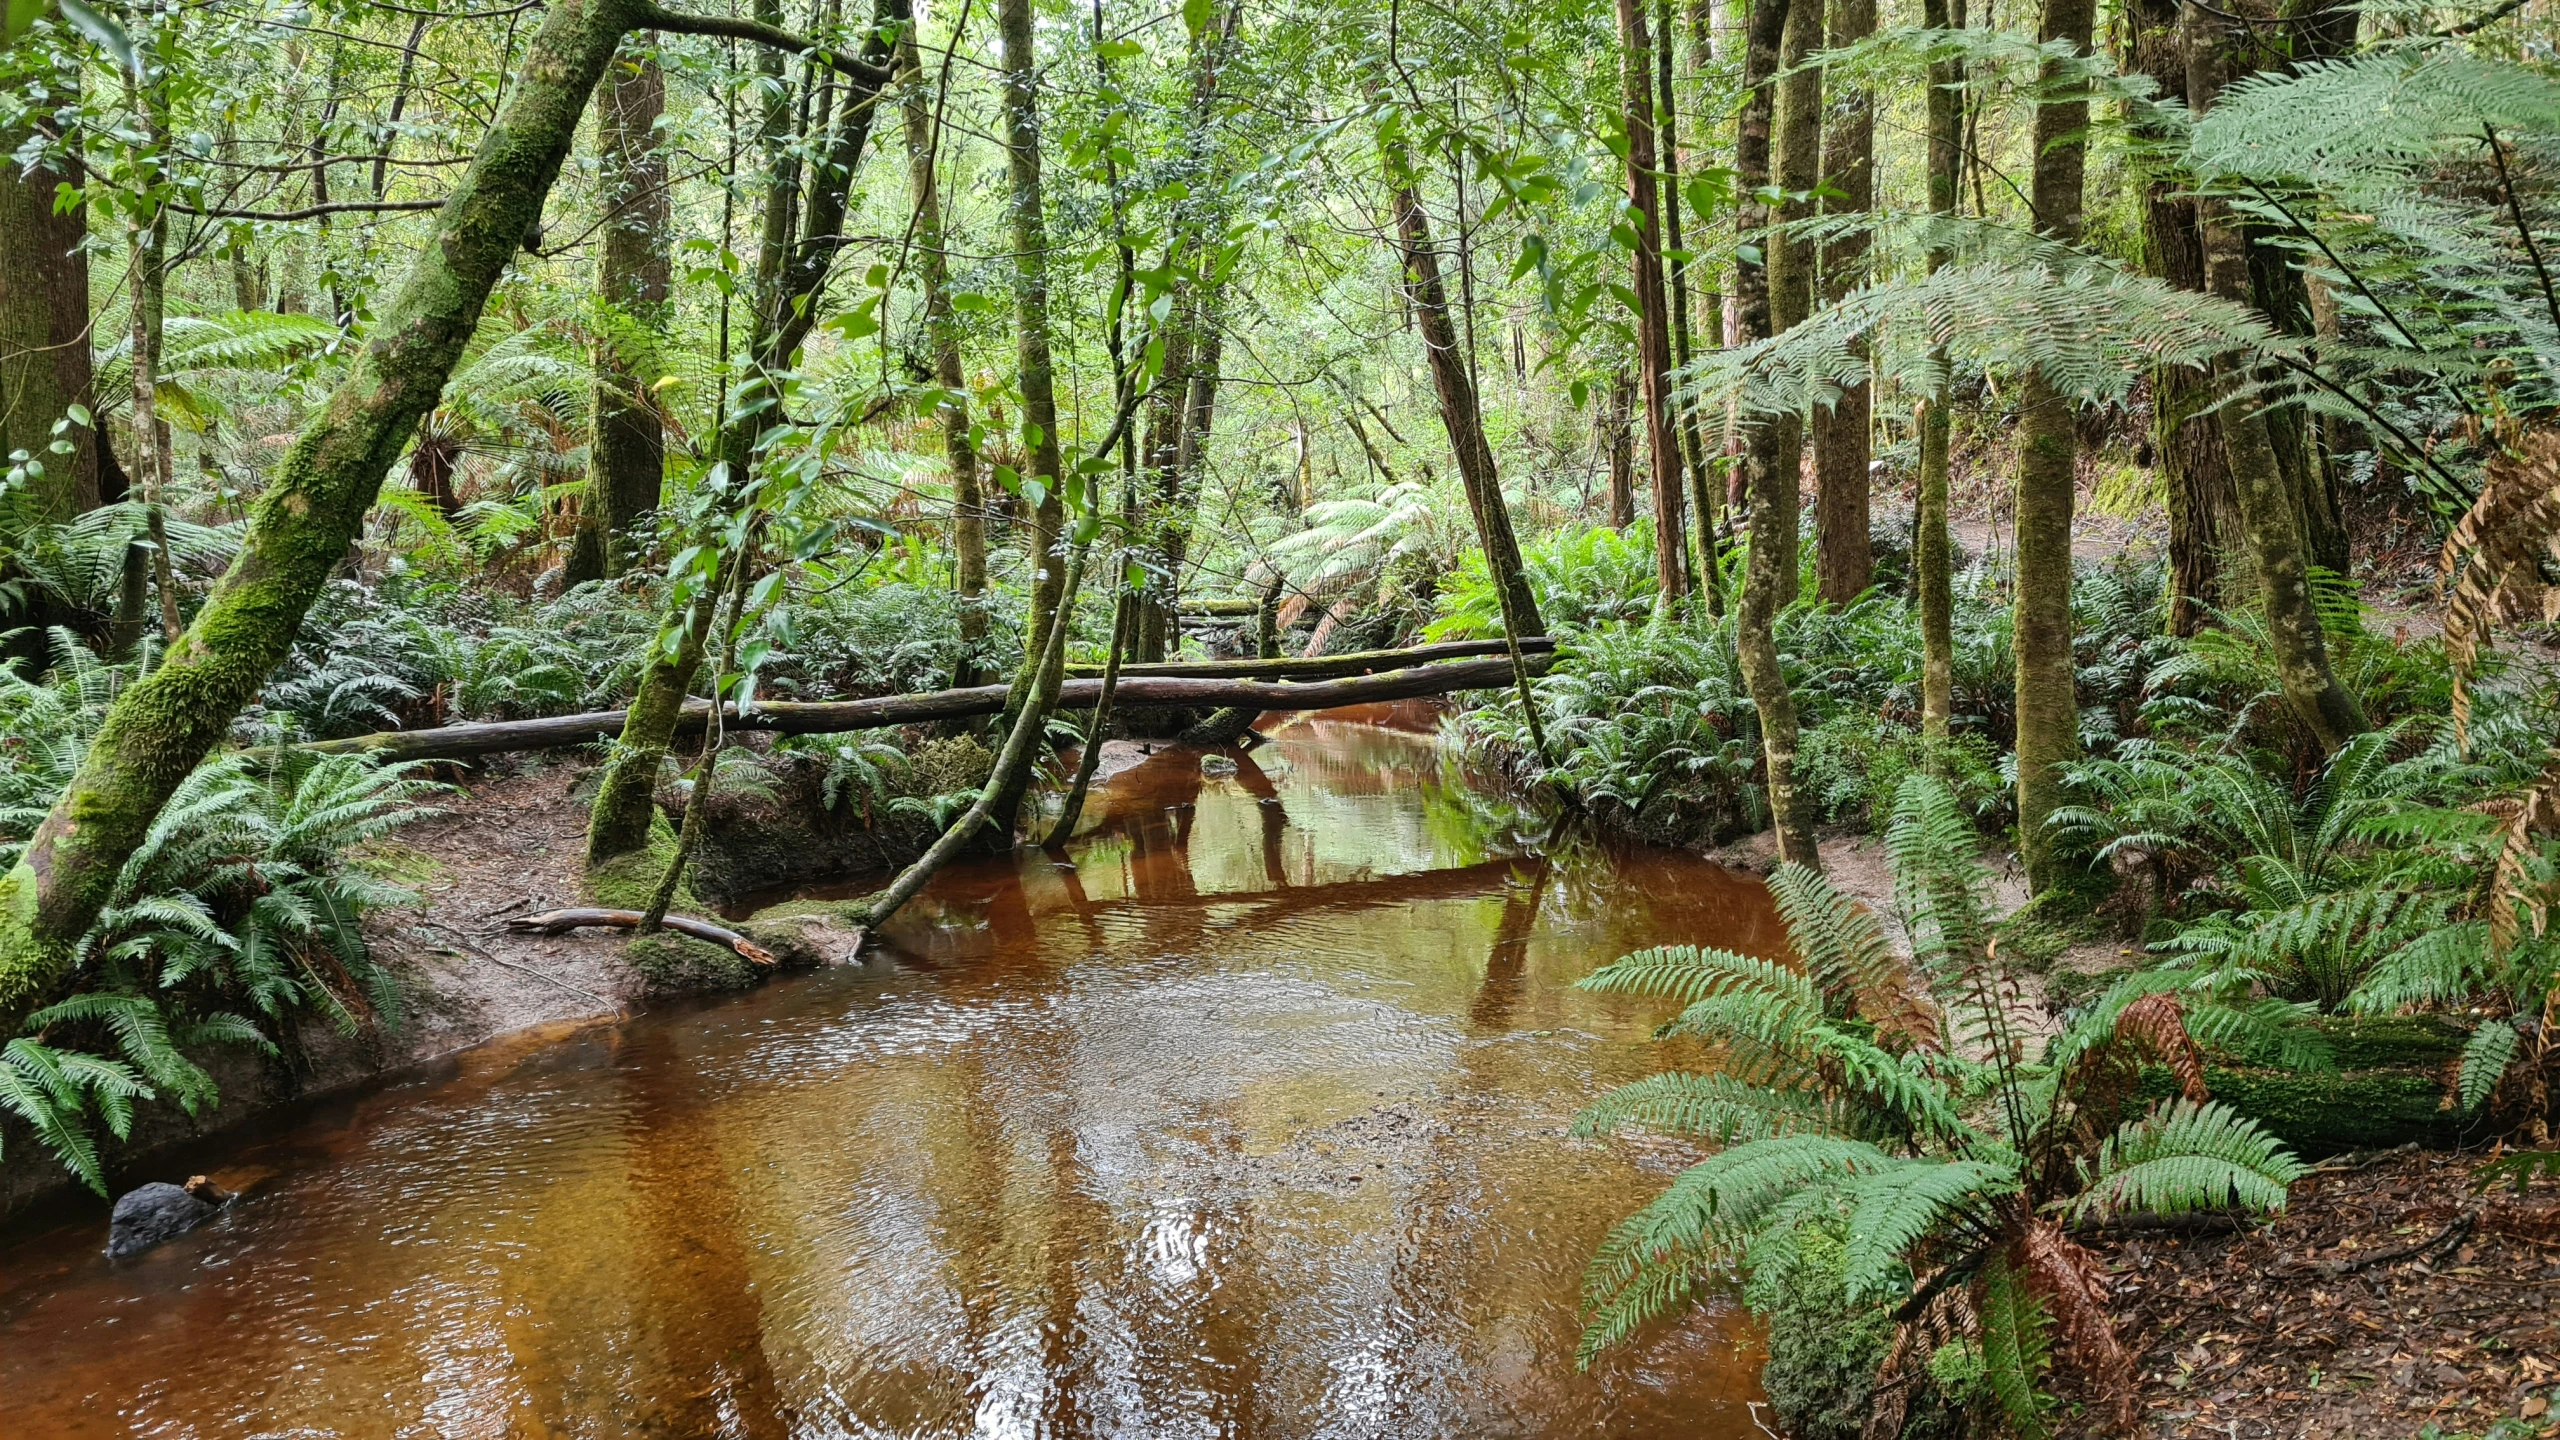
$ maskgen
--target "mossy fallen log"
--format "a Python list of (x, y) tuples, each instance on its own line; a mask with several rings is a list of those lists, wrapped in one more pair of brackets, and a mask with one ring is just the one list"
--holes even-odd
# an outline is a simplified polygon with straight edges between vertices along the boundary
[[(2429, 1148), (2447, 1148), (2477, 1137), (2491, 1123), (2445, 1106), (2447, 1067), (2459, 1056), (2470, 1027), (2446, 1016), (2421, 1015), (2397, 1017), (2324, 1017), (2315, 1022), (2333, 1047), (2334, 1070), (2304, 1074), (2242, 1064), (2208, 1063), (2204, 1076), (2215, 1098), (2257, 1122), (2304, 1158), (2314, 1159), (2356, 1150), (2382, 1149), (2413, 1142)], [(2151, 1066), (2140, 1091), (2142, 1103), (2168, 1097), (2175, 1088), (2166, 1071)]]
[[(1447, 642), (1396, 649), (1351, 652), (1315, 657), (1243, 658), (1228, 660), (1142, 663), (1124, 663), (1119, 672), (1124, 679), (1143, 677), (1177, 677), (1300, 680), (1346, 677), (1440, 661), (1507, 655), (1506, 641), (1498, 639)], [(1556, 645), (1551, 637), (1524, 637), (1520, 643), (1524, 654), (1549, 655)], [(1069, 665), (1065, 672), (1072, 678), (1100, 677), (1102, 665)]]
[[(1248, 707), (1271, 711), (1307, 711), (1507, 686), (1513, 677), (1508, 659), (1488, 658), (1413, 666), (1379, 673), (1302, 683), (1182, 676), (1125, 677), (1119, 682), (1118, 703), (1128, 706)], [(446, 759), (597, 743), (621, 734), (627, 712), (614, 710), (521, 721), (475, 723), (311, 742), (300, 748), (313, 753), (368, 753), (387, 760)], [(851, 701), (760, 702), (742, 716), (731, 710), (725, 722), (732, 729), (792, 734), (827, 734), (1001, 714), (1009, 686), (991, 685)], [(1099, 700), (1100, 680), (1072, 679), (1064, 682), (1058, 708), (1090, 708)], [(677, 735), (700, 734), (710, 716), (708, 701), (691, 700), (679, 716)], [(1543, 671), (1552, 656), (1530, 657), (1532, 671)]]

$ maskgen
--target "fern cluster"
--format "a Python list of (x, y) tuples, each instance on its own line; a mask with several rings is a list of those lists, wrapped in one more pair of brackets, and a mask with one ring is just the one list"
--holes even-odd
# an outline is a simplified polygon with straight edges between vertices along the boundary
[[(342, 1030), (400, 1020), (400, 987), (374, 957), (361, 927), (367, 912), (414, 898), (366, 873), (350, 856), (423, 813), (421, 804), (444, 789), (405, 766), (379, 766), (361, 756), (331, 756), (276, 770), (273, 752), (236, 752), (210, 761), (182, 783), (118, 876), (109, 904), (75, 948), (75, 993), (29, 1016), (25, 1032), (0, 1045), (0, 1105), (27, 1122), (47, 1148), (90, 1188), (105, 1189), (99, 1134), (126, 1137), (138, 1102), (158, 1100), (194, 1114), (219, 1098), (199, 1058), (212, 1046), (242, 1046), (273, 1053), (289, 1025), (315, 1011)], [(104, 665), (68, 633), (55, 633), (55, 666), (46, 680), (0, 666), (0, 829), (17, 849), (71, 776), (130, 667)]]
[[(1688, 1169), (1608, 1236), (1587, 1271), (1584, 1363), (1723, 1277), (1785, 1265), (1810, 1236), (1845, 1235), (1845, 1284), (1851, 1300), (1893, 1305), (1905, 1327), (1951, 1329), (1974, 1357), (2009, 1426), (2042, 1434), (2044, 1371), (2066, 1358), (2119, 1405), (2129, 1403), (2129, 1369), (2098, 1300), (2089, 1261), (2053, 1218), (2095, 1219), (2139, 1209), (2168, 1214), (2201, 1208), (2277, 1209), (2302, 1167), (2253, 1124), (2197, 1093), (2118, 1123), (2135, 1064), (2157, 1058), (2194, 1079), (2192, 1028), (2236, 1029), (2261, 1021), (2242, 999), (2169, 972), (2130, 976), (2074, 1016), (2052, 1042), (2034, 1049), (2017, 1023), (2015, 980), (1990, 944), (1988, 885), (1971, 819), (1938, 781), (1916, 775), (1904, 783), (1888, 837), (1907, 955), (1890, 944), (1879, 920), (1810, 871), (1784, 867), (1773, 881), (1795, 953), (1782, 963), (1688, 945), (1638, 952), (1594, 972), (1584, 989), (1665, 997), (1684, 1006), (1663, 1030), (1710, 1040), (1724, 1059), (1717, 1073), (1657, 1075), (1609, 1093), (1580, 1117), (1584, 1134), (1639, 1127), (1709, 1139), (1726, 1147)], [(1897, 1345), (1888, 1368), (1924, 1365), (1936, 1347)]]

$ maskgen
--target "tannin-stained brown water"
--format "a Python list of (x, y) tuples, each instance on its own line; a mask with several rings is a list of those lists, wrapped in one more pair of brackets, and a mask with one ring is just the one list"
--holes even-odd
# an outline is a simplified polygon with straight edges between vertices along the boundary
[(96, 1219), (0, 1241), (0, 1436), (1717, 1437), (1752, 1435), (1758, 1349), (1739, 1314), (1709, 1307), (1582, 1374), (1573, 1367), (1580, 1269), (1609, 1223), (1655, 1192), (1683, 1152), (1571, 1139), (1569, 1117), (1601, 1088), (1660, 1066), (1659, 1005), (1584, 996), (1569, 983), (1633, 946), (1689, 939), (1774, 954), (1781, 936), (1759, 882), (1665, 851), (1542, 859), (1411, 715), (1410, 711), (1289, 721), (1233, 775), (1203, 775), (1198, 752), (1164, 751), (1098, 789), (1074, 845), (947, 871), (865, 965), (780, 981), (752, 994), (489, 1047), (438, 1073), (283, 1120), (219, 1157), (234, 1175), (271, 1172), (213, 1224), (136, 1260), (108, 1263)]

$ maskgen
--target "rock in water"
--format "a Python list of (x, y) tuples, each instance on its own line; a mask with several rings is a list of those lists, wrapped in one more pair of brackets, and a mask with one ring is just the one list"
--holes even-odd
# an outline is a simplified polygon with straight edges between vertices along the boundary
[(1238, 763), (1231, 757), (1220, 754), (1203, 755), (1200, 764), (1200, 769), (1204, 776), (1230, 776), (1238, 773)]
[(216, 1213), (218, 1207), (189, 1193), (188, 1189), (162, 1181), (142, 1185), (119, 1198), (113, 1208), (107, 1255), (116, 1259), (138, 1254), (196, 1228)]

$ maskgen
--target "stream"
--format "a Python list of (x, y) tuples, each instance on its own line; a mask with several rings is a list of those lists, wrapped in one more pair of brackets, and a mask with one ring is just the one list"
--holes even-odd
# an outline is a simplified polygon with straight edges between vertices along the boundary
[(1467, 774), (1423, 709), (1400, 707), (1285, 720), (1232, 774), (1204, 774), (1199, 753), (1166, 748), (1097, 788), (1065, 859), (1036, 850), (945, 871), (864, 963), (603, 1025), (512, 1037), (420, 1074), (236, 1131), (206, 1163), (246, 1195), (208, 1226), (132, 1261), (107, 1262), (101, 1216), (0, 1234), (0, 1436), (1386, 1437), (1754, 1436), (1759, 1346), (1745, 1315), (1721, 1301), (1577, 1372), (1579, 1273), (1601, 1235), (1695, 1153), (1670, 1142), (1574, 1140), (1570, 1116), (1605, 1087), (1658, 1069), (1673, 1052), (1649, 1038), (1666, 1005), (1582, 995), (1570, 983), (1632, 947), (1687, 939), (1775, 955), (1782, 933), (1759, 881), (1674, 852), (1575, 846), (1543, 859), (1528, 816)]

